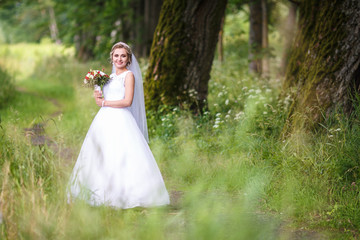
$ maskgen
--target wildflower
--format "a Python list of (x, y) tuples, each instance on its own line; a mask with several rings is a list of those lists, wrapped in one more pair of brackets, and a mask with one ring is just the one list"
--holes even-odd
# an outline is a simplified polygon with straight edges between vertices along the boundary
[(213, 125), (213, 128), (218, 128), (219, 126), (220, 125), (217, 124)]
[(229, 104), (229, 100), (228, 99), (225, 101), (225, 105), (228, 105)]

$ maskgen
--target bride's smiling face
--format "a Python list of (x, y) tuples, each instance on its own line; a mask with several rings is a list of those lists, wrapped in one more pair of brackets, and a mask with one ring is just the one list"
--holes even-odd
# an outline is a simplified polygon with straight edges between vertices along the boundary
[(116, 48), (114, 52), (112, 58), (112, 60), (116, 68), (121, 68), (119, 69), (125, 68), (129, 60), (128, 55), (125, 49), (123, 48)]

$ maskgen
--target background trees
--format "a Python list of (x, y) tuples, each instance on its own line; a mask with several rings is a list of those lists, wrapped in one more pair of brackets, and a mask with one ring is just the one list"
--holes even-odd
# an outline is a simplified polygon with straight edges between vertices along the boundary
[(131, 43), (134, 47), (135, 54), (140, 57), (145, 57), (149, 55), (153, 32), (154, 32), (160, 11), (162, 0), (147, 0), (117, 1), (113, 0), (99, 1), (83, 0), (75, 2), (70, 0), (64, 1), (59, 1), (55, 0), (61, 26), (61, 35), (65, 43), (75, 45), (77, 58), (84, 61), (98, 57), (107, 57), (108, 49), (117, 41), (122, 41)]

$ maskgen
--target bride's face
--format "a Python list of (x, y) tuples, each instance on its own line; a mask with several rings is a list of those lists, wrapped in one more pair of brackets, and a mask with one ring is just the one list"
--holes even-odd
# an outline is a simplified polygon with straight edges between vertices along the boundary
[(125, 68), (129, 60), (128, 57), (126, 50), (123, 48), (117, 48), (119, 49), (115, 49), (114, 54), (113, 52), (112, 60), (116, 68), (121, 68), (119, 69)]

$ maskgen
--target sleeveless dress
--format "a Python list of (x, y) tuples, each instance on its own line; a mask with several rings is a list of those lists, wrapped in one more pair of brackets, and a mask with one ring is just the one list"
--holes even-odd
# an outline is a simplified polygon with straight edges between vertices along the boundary
[[(169, 204), (169, 196), (159, 169), (151, 151), (142, 133), (139, 129), (135, 120), (128, 108), (122, 108), (102, 107), (95, 117), (89, 129), (82, 146), (70, 179), (68, 196), (69, 200), (75, 198), (79, 198), (85, 200), (92, 205), (105, 205), (123, 209), (137, 207), (149, 207)], [(105, 85), (103, 90), (105, 100), (120, 100), (125, 98), (125, 77), (129, 70), (118, 75), (114, 74), (110, 74), (110, 81)]]

